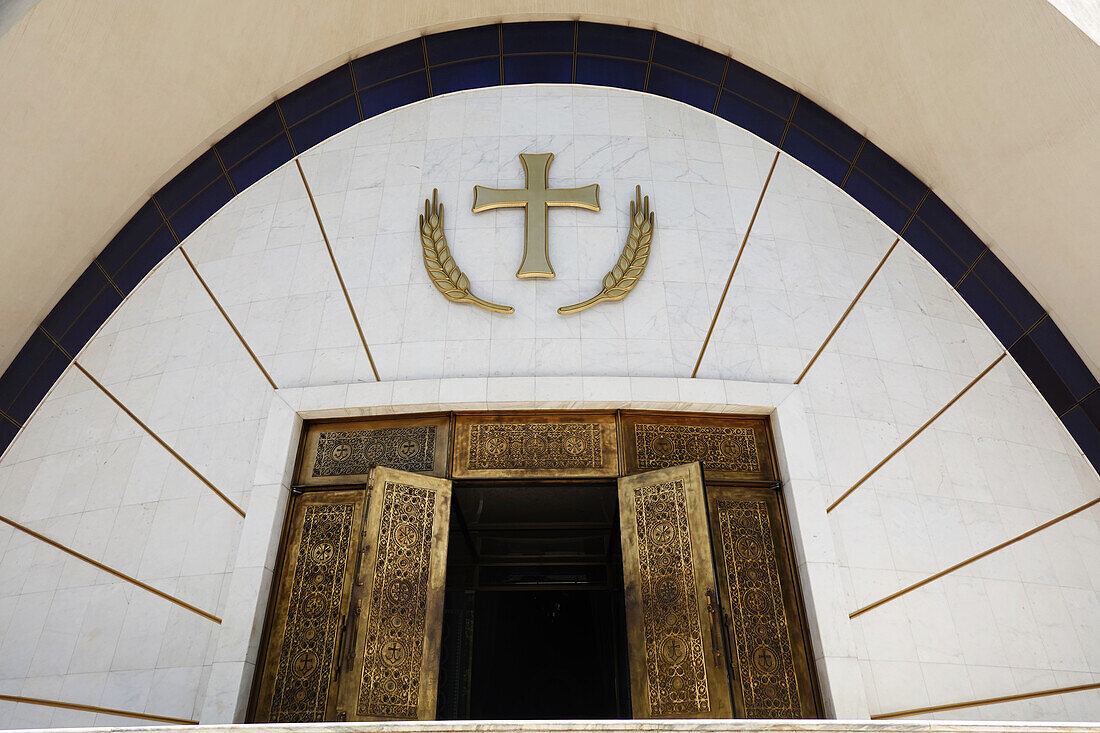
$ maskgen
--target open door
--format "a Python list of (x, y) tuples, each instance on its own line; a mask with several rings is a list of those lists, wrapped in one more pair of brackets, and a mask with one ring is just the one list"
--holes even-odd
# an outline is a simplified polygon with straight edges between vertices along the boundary
[(332, 720), (336, 698), (337, 648), (351, 591), (354, 565), (359, 552), (366, 495), (362, 488), (308, 493), (295, 496), (289, 516), (284, 565), (275, 586), (276, 601), (259, 685), (255, 718), (259, 722), (316, 722)]
[(711, 549), (701, 462), (643, 473), (618, 480), (632, 704), (635, 718), (732, 718), (732, 706), (722, 634), (721, 617)]
[(344, 644), (338, 662), (340, 674), (335, 720), (431, 720), (435, 718), (440, 655), (446, 560), (452, 483), (448, 480), (379, 467), (371, 470), (368, 487), (369, 501), (351, 597)]

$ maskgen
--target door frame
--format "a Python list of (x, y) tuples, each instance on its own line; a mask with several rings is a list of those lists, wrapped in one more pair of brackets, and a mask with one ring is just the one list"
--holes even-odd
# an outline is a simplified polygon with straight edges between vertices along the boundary
[[(688, 412), (709, 416), (740, 415), (767, 417), (773, 433), (793, 552), (807, 615), (816, 622), (807, 627), (817, 656), (814, 660), (826, 718), (865, 719), (869, 710), (843, 588), (842, 572), (825, 509), (826, 503), (809, 428), (810, 415), (797, 386), (700, 379), (607, 377), (584, 379), (569, 377), (437, 379), (282, 389), (271, 402), (259, 442), (251, 484), (242, 488), (252, 494), (229, 586), (217, 649), (200, 716), (202, 722), (223, 723), (243, 722), (248, 718), (251, 683), (259, 652), (252, 630), (264, 621), (270, 593), (270, 583), (283, 533), (286, 506), (294, 479), (301, 434), (305, 421), (331, 421), (402, 414), (421, 415), (451, 411), (496, 409), (504, 412), (522, 405), (532, 410), (653, 410), (681, 414)], [(613, 399), (591, 398), (597, 392)]]

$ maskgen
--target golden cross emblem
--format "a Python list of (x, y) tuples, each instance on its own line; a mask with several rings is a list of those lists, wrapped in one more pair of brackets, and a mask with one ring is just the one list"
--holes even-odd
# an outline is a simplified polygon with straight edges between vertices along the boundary
[(498, 189), (475, 185), (473, 209), (475, 213), (501, 208), (525, 208), (525, 230), (524, 253), (520, 267), (516, 274), (517, 278), (553, 278), (555, 274), (549, 260), (548, 237), (548, 211), (550, 207), (571, 207), (600, 211), (598, 183), (576, 188), (548, 188), (549, 166), (555, 156), (551, 153), (533, 154), (521, 153), (520, 158), (525, 170), (525, 187), (521, 189)]

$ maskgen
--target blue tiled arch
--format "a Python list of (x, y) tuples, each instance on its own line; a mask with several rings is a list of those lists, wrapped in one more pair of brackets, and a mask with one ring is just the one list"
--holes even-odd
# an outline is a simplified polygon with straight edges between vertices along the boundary
[(404, 105), (436, 95), (473, 88), (522, 83), (580, 83), (644, 91), (681, 101), (739, 125), (784, 150), (845, 190), (917, 249), (961, 294), (1023, 368), (1095, 466), (1100, 468), (1100, 393), (1096, 379), (1051, 318), (1009, 270), (933, 191), (875, 144), (804, 96), (727, 56), (659, 32), (621, 26), (569, 21), (492, 24), (421, 37), (349, 62), (275, 101), (221, 140), (157, 192), (118, 233), (50, 312), (0, 379), (0, 453), (81, 348), (135, 286), (173, 248), (240, 191), (306, 149), (363, 120)]

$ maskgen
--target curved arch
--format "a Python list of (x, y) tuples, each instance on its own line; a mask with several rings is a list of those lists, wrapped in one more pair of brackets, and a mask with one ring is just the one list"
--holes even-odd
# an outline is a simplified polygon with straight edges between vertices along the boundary
[(0, 449), (4, 449), (61, 373), (123, 299), (164, 256), (237, 193), (298, 154), (362, 120), (421, 99), (477, 87), (540, 82), (590, 84), (641, 91), (675, 99), (735, 123), (782, 149), (846, 191), (922, 254), (966, 300), (1028, 374), (1093, 463), (1100, 467), (1100, 396), (1096, 379), (1048, 314), (989, 248), (930, 188), (872, 142), (808, 98), (726, 55), (657, 31), (576, 21), (538, 21), (478, 26), (423, 36), (353, 60), (281, 97), (213, 145), (152, 196), (109, 243), (37, 328), (0, 380)]

